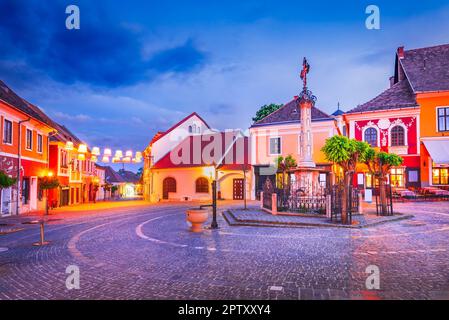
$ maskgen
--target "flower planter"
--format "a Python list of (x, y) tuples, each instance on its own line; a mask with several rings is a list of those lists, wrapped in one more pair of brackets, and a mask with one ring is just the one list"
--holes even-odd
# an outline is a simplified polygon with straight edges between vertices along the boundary
[(191, 224), (191, 229), (189, 229), (193, 232), (200, 232), (203, 230), (202, 225), (207, 221), (209, 214), (208, 215), (208, 210), (204, 209), (198, 209), (194, 208), (196, 209), (190, 209), (186, 211), (186, 218)]

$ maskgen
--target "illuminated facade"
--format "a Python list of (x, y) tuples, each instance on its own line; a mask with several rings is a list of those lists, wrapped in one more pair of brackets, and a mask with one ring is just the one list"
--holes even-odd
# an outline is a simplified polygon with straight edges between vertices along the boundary
[[(403, 165), (392, 169), (389, 178), (393, 186), (400, 187), (421, 187), (432, 186), (449, 187), (449, 77), (447, 73), (449, 69), (449, 45), (441, 45), (433, 47), (406, 50), (402, 47), (398, 48), (395, 59), (395, 73), (390, 79), (390, 87), (372, 100), (349, 111), (344, 116), (350, 137), (366, 141), (373, 146), (385, 151), (401, 155), (404, 159)], [(361, 165), (353, 183), (361, 187), (372, 188), (372, 179)]]
[(210, 200), (212, 196), (211, 184), (213, 180), (217, 180), (218, 197), (222, 199), (243, 200), (245, 189), (249, 198), (250, 174), (246, 175), (249, 169), (248, 152), (248, 138), (243, 136), (240, 131), (218, 132), (212, 131), (204, 120), (197, 113), (193, 113), (165, 131), (158, 133), (152, 140), (144, 152), (144, 170), (143, 175), (145, 199), (153, 202), (175, 200), (187, 201), (196, 200)]
[(51, 120), (38, 108), (20, 97), (10, 89), (7, 85), (0, 81), (0, 131), (1, 135), (0, 148), (0, 170), (18, 180), (12, 188), (3, 189), (0, 195), (0, 216), (24, 213), (43, 209), (45, 203), (42, 194), (39, 190), (38, 183), (39, 176), (45, 175), (48, 170), (48, 137), (53, 130), (51, 126)]

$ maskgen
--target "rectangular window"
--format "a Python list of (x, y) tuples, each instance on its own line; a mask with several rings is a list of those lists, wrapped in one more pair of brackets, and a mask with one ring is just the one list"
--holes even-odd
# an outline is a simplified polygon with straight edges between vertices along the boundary
[(32, 150), (32, 137), (33, 135), (32, 130), (28, 129), (26, 129), (26, 149), (31, 150)]
[(12, 122), (8, 120), (5, 119), (4, 121), (3, 136), (3, 143), (8, 144), (12, 144)]
[(449, 183), (449, 168), (433, 168), (432, 173), (432, 184), (435, 185), (448, 185)]
[(270, 138), (270, 144), (269, 146), (270, 154), (275, 155), (281, 154), (281, 138), (279, 137), (275, 138)]
[(449, 107), (445, 107), (443, 108), (438, 108), (437, 116), (438, 118), (438, 131), (442, 132), (443, 131), (449, 131)]
[(408, 182), (418, 182), (418, 170), (409, 170), (408, 173)]
[(390, 177), (391, 185), (394, 187), (404, 187), (404, 169), (402, 168), (392, 168), (390, 172)]
[(43, 151), (43, 136), (40, 134), (38, 134), (37, 137), (37, 152), (42, 153)]

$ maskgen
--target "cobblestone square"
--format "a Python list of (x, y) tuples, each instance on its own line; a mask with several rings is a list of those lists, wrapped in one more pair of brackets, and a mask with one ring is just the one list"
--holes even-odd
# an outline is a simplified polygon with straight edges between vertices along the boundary
[[(412, 213), (415, 218), (359, 229), (306, 227), (286, 228), (275, 227), (229, 226), (220, 213), (218, 230), (207, 230), (200, 234), (189, 233), (184, 211), (193, 203), (169, 203), (154, 205), (136, 202), (127, 207), (123, 206), (109, 209), (104, 205), (95, 210), (71, 210), (54, 214), (46, 227), (46, 239), (51, 242), (49, 246), (35, 247), (31, 244), (39, 239), (38, 225), (25, 225), (21, 223), (32, 218), (6, 218), (0, 221), (3, 225), (24, 230), (0, 235), (0, 299), (449, 299), (449, 207), (446, 202), (396, 204), (397, 209), (404, 214)], [(73, 265), (80, 268), (80, 289), (66, 289), (66, 268)], [(380, 274), (380, 290), (367, 290), (365, 282), (370, 274), (366, 273), (367, 266), (378, 266)], [(241, 204), (220, 203), (220, 210), (241, 207)]]

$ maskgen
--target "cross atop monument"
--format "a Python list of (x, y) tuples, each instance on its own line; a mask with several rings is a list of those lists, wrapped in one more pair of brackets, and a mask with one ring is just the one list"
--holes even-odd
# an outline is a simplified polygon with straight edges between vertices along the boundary
[(300, 76), (301, 80), (303, 80), (303, 87), (304, 89), (307, 88), (307, 74), (308, 74), (310, 70), (310, 66), (306, 58), (307, 57), (304, 57), (303, 62), (303, 67), (301, 71)]

